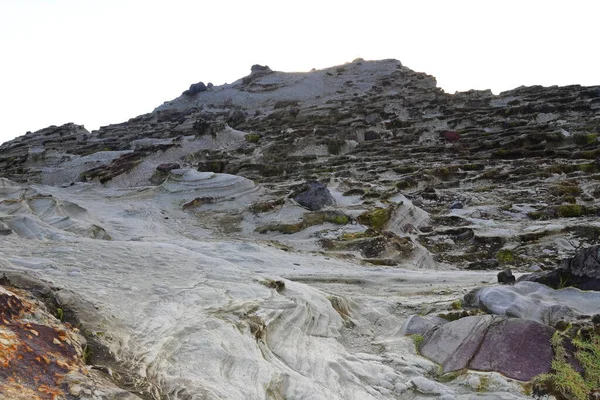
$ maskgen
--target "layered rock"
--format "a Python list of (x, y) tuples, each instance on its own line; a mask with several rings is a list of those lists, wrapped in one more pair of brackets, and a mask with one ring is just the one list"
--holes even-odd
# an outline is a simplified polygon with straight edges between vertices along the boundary
[(522, 87), (495, 95), (488, 91), (473, 91), (449, 94), (437, 87), (434, 77), (413, 71), (394, 60), (366, 61), (359, 59), (344, 65), (306, 73), (283, 73), (255, 65), (250, 75), (233, 83), (220, 86), (194, 84), (189, 91), (149, 113), (120, 124), (109, 125), (91, 133), (74, 124), (52, 127), (19, 138), (0, 146), (2, 175), (13, 180), (59, 184), (81, 181), (95, 181), (114, 186), (159, 184), (166, 176), (154, 173), (160, 164), (173, 163), (202, 171), (240, 175), (260, 183), (280, 185), (274, 193), (290, 192), (298, 181), (334, 179), (348, 196), (360, 196), (362, 203), (373, 202), (375, 207), (387, 207), (389, 197), (401, 193), (431, 215), (431, 223), (416, 227), (412, 240), (427, 249), (437, 262), (472, 268), (521, 267), (536, 263), (546, 269), (571, 252), (579, 244), (592, 242), (600, 230), (593, 221), (597, 213), (600, 186), (595, 179), (600, 170), (595, 160), (600, 154), (597, 137), (600, 130), (600, 87)]

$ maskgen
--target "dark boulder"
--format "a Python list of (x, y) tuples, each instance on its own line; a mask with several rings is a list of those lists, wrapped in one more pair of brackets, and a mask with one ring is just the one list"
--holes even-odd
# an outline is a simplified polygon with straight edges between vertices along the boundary
[(292, 198), (298, 203), (304, 207), (312, 211), (317, 211), (328, 205), (333, 205), (335, 201), (326, 185), (317, 181), (307, 181), (298, 192), (292, 195)]
[(498, 282), (498, 283), (503, 284), (514, 284), (516, 280), (515, 276), (512, 273), (511, 269), (507, 269), (502, 271), (497, 274)]
[(541, 283), (556, 289), (571, 286), (583, 290), (589, 290), (600, 291), (600, 245), (595, 245), (578, 251), (574, 257), (563, 260), (561, 266), (555, 270), (530, 274), (521, 277), (518, 281), (531, 281)]
[(205, 91), (207, 90), (207, 86), (202, 82), (197, 82), (199, 83), (192, 84), (189, 89), (183, 92), (183, 95), (192, 96)]

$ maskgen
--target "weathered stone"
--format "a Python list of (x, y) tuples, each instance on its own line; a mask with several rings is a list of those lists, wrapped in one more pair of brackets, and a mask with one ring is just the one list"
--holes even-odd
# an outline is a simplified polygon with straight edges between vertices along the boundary
[(334, 204), (334, 200), (326, 184), (316, 181), (309, 181), (304, 184), (299, 194), (294, 195), (293, 199), (304, 207), (312, 211), (316, 211), (321, 209), (326, 206), (332, 205)]
[(503, 284), (514, 284), (516, 280), (515, 276), (512, 274), (512, 270), (511, 269), (507, 269), (502, 271), (497, 274), (498, 282), (498, 283)]
[(180, 168), (180, 164), (176, 163), (164, 163), (159, 165), (155, 168), (159, 171), (164, 172), (168, 172), (174, 169), (178, 169)]
[(553, 355), (553, 351), (549, 341), (555, 330), (548, 326), (529, 320), (499, 317), (485, 315), (467, 317), (433, 328), (426, 334), (420, 349), (421, 354), (442, 365), (442, 369), (444, 373), (461, 370), (466, 368), (483, 371), (495, 371), (517, 380), (528, 381), (540, 374), (550, 372)]
[(555, 330), (548, 326), (530, 320), (516, 319), (499, 319), (493, 322), (479, 348), (470, 362), (469, 367), (476, 370), (487, 371), (497, 371), (508, 377), (522, 381), (528, 381), (539, 375), (550, 371), (554, 354), (550, 344), (550, 340)]

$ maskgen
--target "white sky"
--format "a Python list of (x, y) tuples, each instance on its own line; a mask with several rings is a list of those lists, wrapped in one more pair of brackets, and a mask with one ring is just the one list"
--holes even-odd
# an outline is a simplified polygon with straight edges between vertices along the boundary
[(54, 124), (74, 122), (91, 130), (110, 123), (117, 123), (147, 112), (166, 101), (174, 98), (196, 81), (212, 82), (216, 85), (234, 81), (248, 74), (252, 64), (265, 64), (278, 71), (304, 71), (346, 63), (358, 57), (369, 59), (397, 58), (408, 68), (433, 74), (445, 91), (491, 88), (495, 93), (522, 85), (600, 85), (600, 1), (596, 0), (501, 0), (416, 0), (412, 1), (392, 0), (304, 0), (300, 1), (268, 0), (157, 1), (147, 0), (0, 0), (0, 142)]

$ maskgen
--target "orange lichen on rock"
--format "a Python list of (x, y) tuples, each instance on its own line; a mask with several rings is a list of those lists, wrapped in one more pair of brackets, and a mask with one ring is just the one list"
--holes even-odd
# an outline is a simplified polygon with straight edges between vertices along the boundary
[[(67, 330), (60, 322), (44, 311), (42, 306), (37, 305), (18, 290), (12, 291), (0, 286), (0, 366), (0, 393), (11, 399), (52, 399), (67, 398), (68, 386), (65, 381), (66, 375), (72, 372), (83, 373), (87, 371), (82, 359), (81, 338), (77, 338), (77, 332)], [(37, 310), (34, 317), (33, 310)]]

